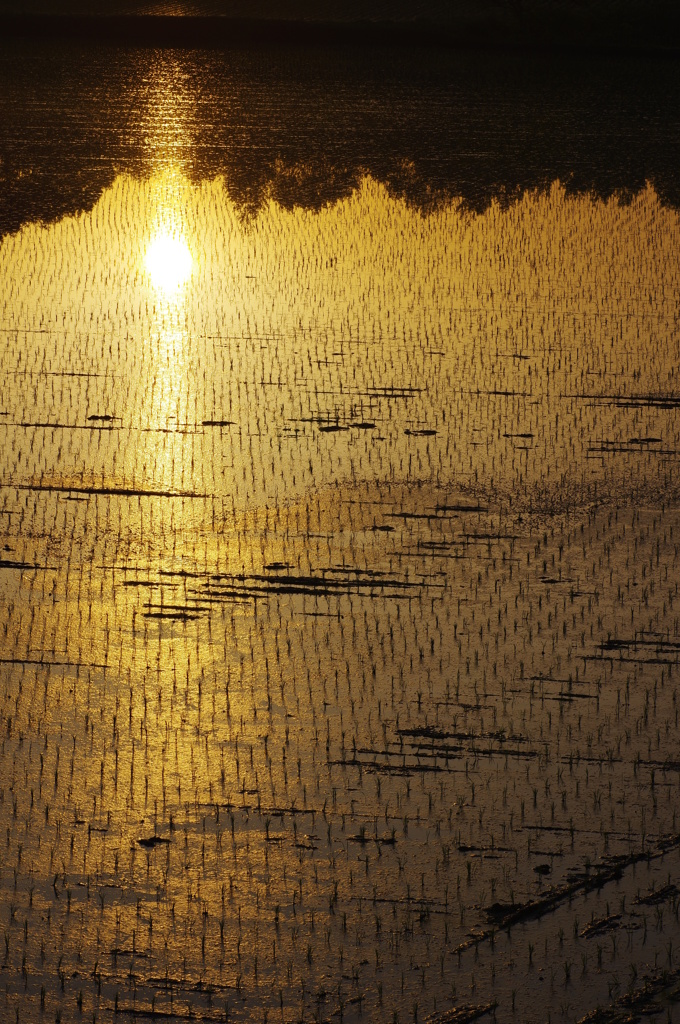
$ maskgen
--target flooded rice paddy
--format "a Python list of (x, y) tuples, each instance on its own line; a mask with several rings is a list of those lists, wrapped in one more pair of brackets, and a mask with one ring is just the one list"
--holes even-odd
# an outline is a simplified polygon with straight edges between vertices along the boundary
[(264, 195), (253, 208), (236, 201), (224, 173), (196, 182), (167, 154), (147, 175), (118, 174), (83, 213), (25, 222), (0, 240), (0, 922), (0, 1016), (3, 1020), (418, 1021), (675, 1021), (680, 977), (680, 854), (678, 718), (680, 538), (679, 215), (649, 183), (626, 197), (568, 192), (560, 181), (473, 209), (456, 196), (418, 207), (367, 172), (333, 201), (304, 205)]

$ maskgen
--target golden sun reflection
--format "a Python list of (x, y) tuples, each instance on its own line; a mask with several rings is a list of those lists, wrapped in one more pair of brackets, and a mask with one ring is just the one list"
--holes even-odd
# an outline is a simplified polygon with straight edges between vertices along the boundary
[(183, 237), (175, 235), (169, 232), (164, 232), (156, 235), (150, 243), (146, 251), (145, 264), (154, 286), (166, 294), (170, 294), (180, 289), (190, 278), (192, 271), (192, 259), (190, 251)]

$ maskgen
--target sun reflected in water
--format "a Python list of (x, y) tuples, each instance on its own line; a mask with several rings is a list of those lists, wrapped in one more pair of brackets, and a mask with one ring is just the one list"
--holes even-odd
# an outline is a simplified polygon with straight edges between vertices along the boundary
[(190, 279), (192, 271), (192, 258), (190, 250), (183, 237), (164, 231), (156, 235), (151, 241), (146, 251), (145, 264), (153, 285), (169, 297), (181, 289)]

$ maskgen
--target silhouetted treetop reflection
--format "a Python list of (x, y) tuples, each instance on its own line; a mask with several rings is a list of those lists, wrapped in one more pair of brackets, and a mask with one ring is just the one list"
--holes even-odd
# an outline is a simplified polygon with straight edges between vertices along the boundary
[(421, 209), (456, 198), (475, 211), (560, 179), (569, 191), (629, 197), (650, 181), (665, 204), (680, 205), (680, 78), (675, 60), (539, 56), (389, 49), (242, 49), (225, 53), (16, 43), (6, 45), (0, 65), (0, 231), (4, 234), (31, 220), (50, 220), (91, 207), (119, 172), (143, 176), (164, 165), (175, 164), (194, 182), (223, 175), (230, 195), (247, 212), (255, 211), (269, 196), (284, 206), (320, 207), (350, 192), (368, 174)]

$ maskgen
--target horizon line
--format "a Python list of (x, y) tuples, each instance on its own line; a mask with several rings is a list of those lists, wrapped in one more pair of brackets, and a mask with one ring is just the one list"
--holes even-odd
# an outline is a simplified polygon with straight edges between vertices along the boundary
[(625, 56), (680, 57), (680, 14), (650, 26), (649, 19), (635, 18), (613, 29), (604, 17), (566, 15), (511, 22), (497, 17), (444, 22), (423, 18), (391, 20), (312, 20), (214, 15), (21, 13), (0, 13), (0, 29), (5, 41), (26, 37), (36, 40), (87, 42), (119, 46), (218, 49), (265, 47), (308, 48), (313, 46), (427, 48), (451, 50), (480, 50)]

